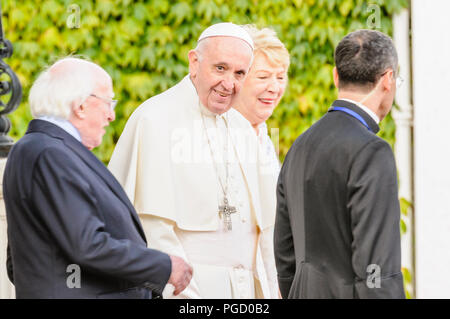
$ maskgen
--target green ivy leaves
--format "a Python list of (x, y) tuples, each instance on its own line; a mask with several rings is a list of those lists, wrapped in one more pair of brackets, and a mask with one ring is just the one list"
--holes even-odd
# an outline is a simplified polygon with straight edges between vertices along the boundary
[[(368, 10), (371, 3), (379, 6), (381, 18), (381, 32), (392, 33), (391, 17), (394, 13), (407, 5), (406, 0), (292, 0), (238, 0), (234, 1), (218, 0), (185, 0), (179, 1), (157, 0), (36, 0), (14, 1), (2, 0), (3, 20), (6, 38), (12, 41), (15, 49), (14, 56), (6, 61), (18, 75), (24, 87), (24, 99), (17, 111), (10, 116), (13, 128), (10, 134), (16, 139), (24, 135), (30, 116), (27, 100), (29, 88), (41, 70), (58, 58), (71, 54), (83, 55), (106, 69), (112, 76), (116, 95), (120, 102), (117, 108), (116, 120), (107, 131), (101, 146), (93, 151), (102, 161), (107, 162), (128, 118), (136, 107), (149, 98), (167, 89), (183, 78), (188, 72), (187, 52), (196, 46), (196, 40), (205, 27), (217, 22), (230, 21), (239, 24), (253, 23), (260, 27), (266, 26), (273, 27), (290, 52), (292, 61), (289, 73), (289, 84), (284, 97), (268, 122), (269, 128), (280, 128), (280, 154), (282, 159), (295, 139), (323, 115), (336, 96), (332, 75), (334, 48), (344, 35), (359, 28), (368, 28), (367, 19), (374, 13)], [(382, 136), (392, 144), (394, 140), (395, 125), (389, 116), (382, 126)], [(70, 8), (75, 4), (79, 9), (79, 28), (69, 28), (66, 22), (76, 12)]]

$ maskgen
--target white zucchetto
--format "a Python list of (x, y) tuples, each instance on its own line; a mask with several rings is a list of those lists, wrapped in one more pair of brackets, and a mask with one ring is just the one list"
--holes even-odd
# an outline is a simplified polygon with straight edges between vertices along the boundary
[(200, 36), (197, 42), (199, 42), (204, 39), (210, 37), (222, 36), (233, 37), (240, 39), (246, 42), (250, 46), (253, 51), (254, 47), (253, 41), (251, 37), (248, 32), (241, 27), (237, 25), (232, 23), (227, 22), (225, 23), (218, 23), (211, 26), (204, 30)]

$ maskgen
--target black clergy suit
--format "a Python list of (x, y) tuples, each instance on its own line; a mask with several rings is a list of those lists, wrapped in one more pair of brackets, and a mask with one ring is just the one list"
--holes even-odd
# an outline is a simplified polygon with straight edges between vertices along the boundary
[[(171, 272), (171, 263), (168, 255), (146, 247), (145, 236), (136, 212), (120, 185), (101, 162), (75, 138), (58, 126), (44, 120), (32, 120), (29, 125), (26, 135), (16, 143), (9, 154), (3, 182), (8, 228), (8, 276), (15, 286), (17, 298), (144, 298), (160, 296)], [(79, 289), (75, 285), (75, 266), (79, 266)]]
[(393, 153), (388, 143), (375, 135), (379, 130), (378, 125), (368, 114), (355, 104), (342, 100), (337, 100), (332, 105), (347, 108), (361, 116), (370, 130), (355, 117), (341, 111), (330, 111), (296, 140), (287, 155), (279, 176), (277, 191), (277, 211), (275, 229), (275, 253), (279, 284), (283, 298), (404, 298), (403, 279), (401, 271), (400, 231), (399, 227), (400, 215), (397, 186), (397, 175)]

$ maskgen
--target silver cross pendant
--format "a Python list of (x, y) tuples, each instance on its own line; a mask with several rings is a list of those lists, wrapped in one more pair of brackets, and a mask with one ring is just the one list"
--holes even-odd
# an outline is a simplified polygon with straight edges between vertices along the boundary
[(219, 213), (222, 218), (223, 215), (225, 228), (227, 231), (231, 231), (232, 229), (232, 225), (231, 214), (237, 212), (236, 208), (233, 206), (229, 206), (227, 198), (225, 197), (223, 203), (224, 201), (224, 205), (220, 205), (219, 208)]

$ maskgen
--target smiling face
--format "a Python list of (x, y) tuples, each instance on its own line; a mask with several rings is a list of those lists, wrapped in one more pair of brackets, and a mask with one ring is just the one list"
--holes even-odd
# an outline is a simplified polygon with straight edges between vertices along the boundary
[(266, 121), (272, 114), (274, 109), (280, 101), (285, 91), (287, 83), (287, 71), (284, 66), (272, 64), (263, 53), (258, 53), (255, 57), (252, 65), (236, 103), (235, 107), (255, 128), (260, 124)]
[(200, 102), (213, 113), (217, 114), (221, 114), (229, 110), (244, 81), (251, 63), (252, 55), (252, 51), (248, 44), (242, 40), (231, 37), (213, 37), (202, 40), (204, 41), (197, 50), (190, 51), (189, 56), (189, 65), (191, 78), (199, 96)]

